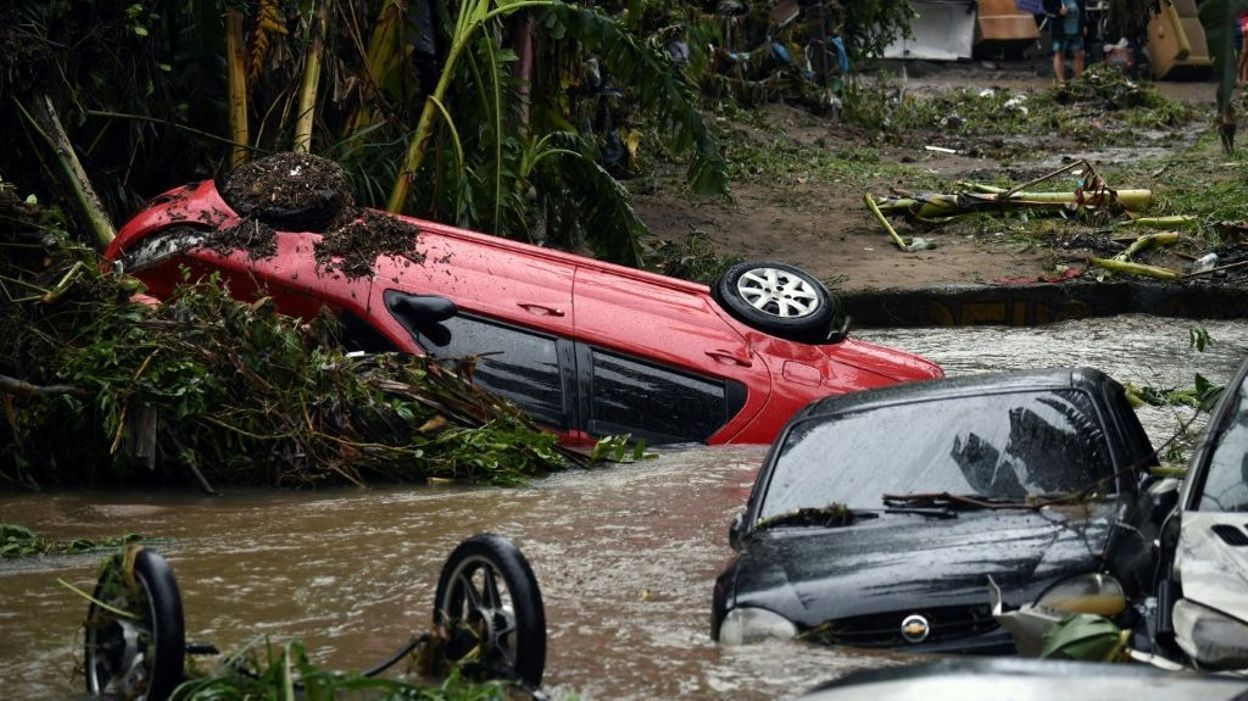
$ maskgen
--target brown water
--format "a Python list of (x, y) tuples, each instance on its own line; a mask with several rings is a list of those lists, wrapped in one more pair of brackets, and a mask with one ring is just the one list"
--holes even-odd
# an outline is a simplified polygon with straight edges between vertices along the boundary
[[(586, 698), (769, 698), (789, 696), (849, 670), (911, 659), (901, 654), (871, 654), (786, 643), (720, 649), (708, 637), (711, 582), (728, 557), (726, 525), (747, 494), (764, 447), (676, 449), (645, 463), (557, 475), (521, 489), (436, 487), (302, 493), (233, 490), (221, 499), (169, 493), (24, 495), (0, 496), (0, 522), (20, 522), (53, 539), (143, 533), (172, 563), (184, 596), (188, 636), (232, 650), (259, 635), (302, 638), (319, 661), (341, 668), (368, 667), (428, 625), (438, 570), (454, 544), (472, 533), (488, 530), (512, 536), (528, 555), (544, 592), (550, 637), (546, 687), (556, 695), (574, 691)], [(1194, 371), (1224, 383), (1248, 346), (1248, 322), (1203, 322), (1217, 343), (1203, 355), (1188, 349), (1187, 330), (1193, 323), (1134, 316), (1025, 329), (998, 328), (874, 330), (861, 336), (923, 353), (944, 364), (949, 374), (1071, 364), (1097, 365), (1122, 380), (1165, 387), (1190, 385)], [(76, 635), (86, 604), (57, 583), (58, 576), (82, 588), (91, 587), (99, 557), (92, 554), (0, 562), (0, 685), (7, 698), (54, 699), (77, 693), (83, 683), (75, 667), (81, 643)], [(1168, 437), (1185, 411), (1147, 408), (1141, 413), (1156, 443)]]

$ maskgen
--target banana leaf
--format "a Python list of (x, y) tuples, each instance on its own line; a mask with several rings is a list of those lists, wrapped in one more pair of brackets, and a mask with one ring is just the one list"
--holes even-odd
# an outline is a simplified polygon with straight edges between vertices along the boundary
[(1111, 621), (1105, 617), (1092, 614), (1075, 614), (1066, 618), (1046, 632), (1040, 657), (1092, 661), (1107, 661), (1115, 657), (1123, 646), (1123, 631)]

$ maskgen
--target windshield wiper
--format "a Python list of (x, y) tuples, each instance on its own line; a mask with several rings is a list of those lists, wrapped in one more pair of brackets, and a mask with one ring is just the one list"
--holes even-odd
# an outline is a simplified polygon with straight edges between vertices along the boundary
[(902, 506), (876, 510), (850, 508), (838, 503), (823, 507), (806, 507), (780, 514), (762, 520), (756, 525), (756, 530), (762, 530), (778, 526), (802, 526), (832, 528), (847, 526), (859, 520), (879, 518), (883, 514), (909, 514), (944, 519), (958, 518), (957, 512), (947, 507)]
[(830, 528), (847, 526), (860, 519), (878, 518), (879, 513), (874, 511), (852, 509), (840, 503), (833, 503), (823, 507), (804, 507), (760, 520), (754, 530), (762, 530), (777, 526), (805, 526)]
[(953, 494), (946, 492), (937, 493), (883, 494), (882, 499), (885, 506), (892, 508), (933, 508), (947, 510), (951, 512), (957, 510), (982, 510), (1021, 509), (1036, 510), (1040, 505), (1026, 499), (1021, 500), (1005, 497), (997, 497), (975, 494)]

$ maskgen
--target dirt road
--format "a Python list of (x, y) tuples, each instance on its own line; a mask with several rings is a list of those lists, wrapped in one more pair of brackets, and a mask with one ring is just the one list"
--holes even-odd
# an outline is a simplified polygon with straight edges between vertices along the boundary
[(1191, 114), (1179, 124), (1152, 127), (1128, 115), (1124, 127), (1090, 107), (1072, 105), (1065, 121), (1050, 133), (1002, 116), (1000, 130), (993, 134), (992, 115), (940, 114), (953, 93), (962, 109), (972, 109), (976, 94), (1022, 95), (1022, 104), (1048, 104), (1052, 80), (1035, 76), (1035, 70), (986, 70), (974, 63), (918, 78), (892, 79), (885, 97), (905, 109), (930, 111), (928, 122), (892, 130), (876, 130), (814, 115), (801, 108), (774, 103), (747, 114), (717, 115), (721, 143), (734, 171), (731, 202), (695, 198), (673, 178), (653, 180), (636, 198), (637, 211), (659, 239), (679, 239), (696, 230), (706, 233), (721, 252), (800, 265), (845, 290), (887, 287), (915, 288), (945, 283), (987, 283), (1006, 278), (1038, 278), (1084, 257), (1089, 250), (1037, 245), (1035, 227), (1007, 217), (926, 229), (898, 224), (901, 236), (927, 238), (936, 248), (907, 254), (896, 249), (862, 203), (865, 191), (883, 195), (894, 189), (947, 191), (959, 180), (1010, 182), (1030, 178), (1074, 159), (1087, 158), (1118, 187), (1157, 187), (1157, 195), (1166, 196), (1164, 183), (1142, 182), (1165, 162), (1176, 158), (1220, 160), (1204, 116), (1212, 111), (1213, 83), (1159, 83), (1157, 89)]

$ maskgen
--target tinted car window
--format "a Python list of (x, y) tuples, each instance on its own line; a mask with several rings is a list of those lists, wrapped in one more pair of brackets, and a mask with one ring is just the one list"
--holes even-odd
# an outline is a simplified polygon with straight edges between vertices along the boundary
[(626, 432), (655, 444), (706, 440), (730, 419), (741, 406), (731, 395), (744, 395), (744, 389), (723, 380), (709, 379), (591, 348), (589, 355), (591, 369), (590, 432), (595, 435)]
[(488, 391), (511, 400), (542, 424), (558, 429), (568, 429), (568, 412), (561, 381), (558, 341), (556, 337), (524, 331), (506, 325), (460, 315), (443, 321), (434, 329), (423, 329), (412, 334), (429, 355), (440, 358), (480, 355), (473, 376), (476, 383)]
[(947, 492), (1009, 498), (1082, 489), (1101, 479), (1111, 480), (1114, 470), (1109, 446), (1090, 396), (1076, 389), (950, 398), (813, 418), (797, 424), (783, 441), (760, 514), (763, 518), (803, 507), (823, 507), (835, 501), (856, 508), (880, 508), (883, 493)]
[(344, 348), (348, 351), (360, 351), (371, 353), (398, 352), (398, 349), (387, 338), (368, 323), (356, 315), (348, 311), (341, 311), (338, 316), (341, 327), (341, 341)]
[(1248, 392), (1248, 378), (1240, 388), (1234, 400), (1235, 404), (1215, 437), (1216, 445), (1210, 458), (1200, 499), (1197, 509), (1204, 511), (1248, 511)]

